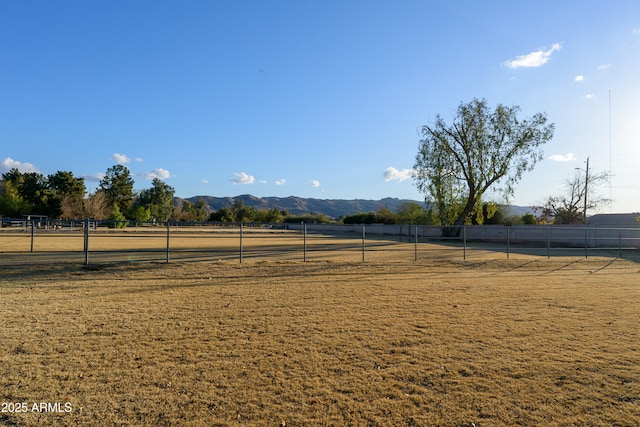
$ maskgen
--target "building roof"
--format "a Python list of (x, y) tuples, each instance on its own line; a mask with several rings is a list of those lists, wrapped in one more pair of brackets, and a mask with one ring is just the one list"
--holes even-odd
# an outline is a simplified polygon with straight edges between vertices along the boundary
[(640, 213), (627, 213), (625, 214), (600, 214), (594, 215), (588, 218), (589, 225), (596, 226), (604, 226), (627, 227), (640, 227), (640, 223), (637, 218), (640, 218)]

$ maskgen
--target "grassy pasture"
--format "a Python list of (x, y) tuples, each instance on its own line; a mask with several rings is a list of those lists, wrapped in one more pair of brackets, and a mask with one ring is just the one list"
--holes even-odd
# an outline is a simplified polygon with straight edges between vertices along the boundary
[[(242, 244), (242, 259), (304, 261), (305, 239), (301, 231), (274, 230), (259, 228), (245, 228), (241, 240), (239, 228), (172, 228), (169, 237), (169, 260), (193, 261), (198, 260), (240, 260), (240, 248)], [(126, 261), (166, 261), (167, 239), (165, 228), (141, 227), (124, 230), (103, 230), (89, 233), (89, 253), (90, 263), (102, 263)], [(0, 252), (12, 263), (30, 263), (32, 259), (41, 260), (61, 260), (83, 262), (84, 238), (81, 229), (74, 232), (62, 231), (38, 230), (33, 239), (33, 253), (25, 254), (31, 250), (31, 235), (29, 231), (19, 232), (0, 232)], [(362, 261), (362, 237), (357, 235), (336, 236), (308, 233), (306, 240), (307, 261), (335, 260), (343, 262)], [(407, 241), (402, 242), (388, 238), (384, 239), (368, 236), (365, 242), (365, 260), (415, 260), (415, 245)], [(458, 245), (446, 246), (420, 243), (419, 257), (434, 259), (456, 258), (462, 259), (464, 250)]]
[[(242, 259), (289, 261), (304, 261), (306, 248), (306, 261), (330, 261), (346, 262), (363, 261), (363, 238), (357, 234), (332, 235), (308, 233), (306, 239), (301, 231), (275, 230), (258, 227), (254, 228), (246, 227), (241, 236), (239, 227), (171, 227), (169, 239), (169, 259), (175, 261), (190, 261), (239, 260), (242, 247)], [(445, 243), (421, 238), (416, 246), (412, 237), (395, 238), (388, 236), (367, 235), (364, 244), (364, 257), (366, 261), (412, 261), (416, 259), (423, 261), (502, 259), (509, 258), (528, 259), (532, 257), (563, 256), (585, 257), (584, 248), (564, 248), (553, 246), (550, 251), (545, 247), (521, 246), (511, 245), (509, 255), (505, 244), (469, 241), (465, 251), (460, 241)], [(84, 262), (84, 238), (82, 230), (36, 230), (32, 239), (30, 230), (2, 229), (0, 233), (0, 254), (4, 255), (0, 262), (17, 265), (55, 261)], [(89, 233), (89, 261), (94, 264), (130, 261), (167, 261), (167, 228), (145, 226), (116, 230), (102, 229)], [(610, 250), (589, 248), (589, 256), (599, 255), (618, 256), (639, 260), (637, 250)]]
[[(357, 241), (346, 239), (343, 251), (318, 251), (304, 264), (293, 250), (290, 258), (247, 257), (241, 265), (234, 254), (189, 262), (131, 262), (115, 257), (83, 269), (77, 254), (60, 252), (68, 237), (33, 254), (3, 249), (0, 258), (0, 402), (27, 403), (26, 413), (0, 412), (0, 425), (256, 425), (260, 426), (345, 425), (437, 425), (450, 426), (559, 425), (621, 426), (640, 425), (640, 264), (625, 259), (571, 256), (550, 258), (519, 255), (508, 259), (477, 251), (465, 263), (458, 254), (437, 259), (437, 245), (429, 246), (429, 256), (414, 262), (411, 244), (385, 241), (373, 242), (362, 264)], [(35, 412), (32, 404), (42, 402), (69, 404), (70, 412)], [(255, 236), (244, 243), (270, 248), (274, 241)], [(157, 237), (126, 239), (130, 244), (157, 245)], [(291, 236), (291, 244), (299, 247), (299, 236)], [(184, 242), (186, 251), (199, 243)]]

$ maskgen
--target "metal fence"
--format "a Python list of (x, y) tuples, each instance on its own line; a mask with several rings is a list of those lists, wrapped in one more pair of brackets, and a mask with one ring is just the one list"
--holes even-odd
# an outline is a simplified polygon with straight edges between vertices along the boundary
[(0, 233), (0, 262), (18, 264), (43, 262), (47, 260), (75, 262), (87, 265), (115, 262), (150, 261), (163, 262), (197, 260), (232, 261), (242, 263), (248, 260), (326, 260), (359, 261), (376, 260), (393, 261), (492, 258), (572, 256), (604, 256), (637, 259), (640, 246), (640, 228), (631, 228), (547, 226), (476, 226), (448, 227), (370, 224), (366, 225), (229, 223), (144, 223), (83, 220), (85, 221), (33, 221), (23, 220), (5, 224)]

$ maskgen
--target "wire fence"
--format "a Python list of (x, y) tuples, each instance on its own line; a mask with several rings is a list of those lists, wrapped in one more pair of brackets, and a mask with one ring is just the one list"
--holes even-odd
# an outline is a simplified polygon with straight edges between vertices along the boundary
[(637, 261), (640, 247), (640, 228), (578, 227), (550, 226), (478, 226), (446, 227), (370, 224), (366, 225), (229, 223), (145, 223), (102, 221), (33, 221), (23, 220), (3, 228), (0, 233), (0, 263), (21, 264), (44, 262), (72, 262), (86, 265), (122, 262), (151, 261), (168, 263), (172, 261), (231, 261), (238, 262), (271, 260), (284, 261), (310, 261), (329, 260), (352, 261), (398, 261), (491, 259), (524, 257), (591, 256), (624, 257)]

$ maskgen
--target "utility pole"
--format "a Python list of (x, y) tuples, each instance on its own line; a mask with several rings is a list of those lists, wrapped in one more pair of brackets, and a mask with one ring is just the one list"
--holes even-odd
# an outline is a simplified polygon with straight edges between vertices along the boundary
[(588, 156), (586, 162), (585, 179), (584, 200), (583, 221), (586, 225), (587, 221), (587, 206), (588, 192), (589, 170), (589, 158)]

